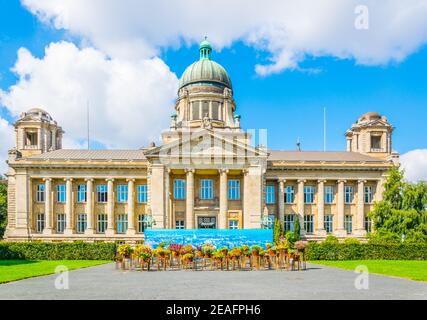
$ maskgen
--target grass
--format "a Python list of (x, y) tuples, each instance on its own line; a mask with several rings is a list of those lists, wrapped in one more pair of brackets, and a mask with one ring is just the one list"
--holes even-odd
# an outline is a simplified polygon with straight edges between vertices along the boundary
[(350, 270), (355, 270), (357, 267), (362, 265), (367, 267), (370, 273), (388, 276), (404, 278), (419, 281), (427, 282), (427, 261), (400, 261), (392, 260), (394, 261), (384, 260), (365, 260), (361, 261), (312, 261), (313, 264), (317, 264), (327, 266)]
[(55, 274), (55, 268), (60, 265), (66, 266), (70, 270), (72, 270), (89, 267), (107, 263), (110, 261), (86, 260), (70, 260), (48, 261), (11, 260), (0, 260), (0, 284), (44, 275)]

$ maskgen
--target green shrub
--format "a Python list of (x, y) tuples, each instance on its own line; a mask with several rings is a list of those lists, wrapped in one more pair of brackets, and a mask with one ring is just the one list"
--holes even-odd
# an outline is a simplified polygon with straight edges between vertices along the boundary
[(346, 238), (344, 241), (344, 243), (348, 245), (353, 244), (360, 244), (360, 241), (356, 238)]
[(77, 241), (72, 243), (55, 243), (33, 242), (0, 242), (0, 260), (113, 260), (115, 256), (116, 246), (114, 243), (88, 243), (80, 241)]
[(326, 242), (320, 243), (314, 242), (310, 242), (306, 250), (306, 258), (313, 261), (318, 260), (427, 260), (427, 245), (423, 244), (359, 244), (353, 243), (349, 244), (345, 243), (330, 243)]
[(331, 244), (335, 244), (339, 243), (339, 241), (337, 237), (332, 235), (328, 235), (325, 239), (324, 242), (327, 243)]

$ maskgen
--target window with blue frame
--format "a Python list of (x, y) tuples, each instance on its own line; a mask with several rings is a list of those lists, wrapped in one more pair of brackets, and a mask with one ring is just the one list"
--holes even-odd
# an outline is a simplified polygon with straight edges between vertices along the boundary
[(315, 188), (312, 186), (305, 186), (304, 189), (304, 200), (305, 204), (313, 204), (314, 200), (314, 198)]
[(123, 203), (128, 201), (128, 185), (118, 185), (117, 188), (117, 202), (122, 203)]
[(148, 199), (147, 190), (147, 185), (138, 185), (137, 188), (137, 202), (140, 203), (147, 203)]
[(285, 191), (285, 203), (290, 204), (294, 203), (295, 198), (295, 194), (294, 187), (292, 186), (286, 186)]
[(106, 203), (108, 200), (108, 189), (107, 185), (103, 184), (101, 185), (97, 185), (97, 202), (102, 203)]
[(117, 227), (117, 233), (119, 234), (123, 234), (127, 232), (128, 226), (128, 218), (127, 214), (119, 214), (117, 217), (116, 225)]
[(285, 232), (291, 231), (295, 231), (294, 230), (295, 214), (286, 214), (284, 218), (284, 228)]
[(267, 185), (266, 188), (265, 192), (266, 198), (266, 204), (274, 204), (276, 203), (275, 194), (275, 186), (273, 185)]
[(77, 201), (80, 203), (86, 202), (87, 200), (87, 198), (86, 185), (82, 184), (83, 185), (78, 185), (77, 192)]
[(185, 180), (183, 179), (175, 179), (174, 182), (173, 187), (173, 191), (174, 199), (177, 200), (184, 200), (185, 198), (186, 193), (185, 186)]
[(334, 190), (333, 186), (325, 186), (325, 194), (324, 198), (325, 204), (332, 204), (334, 200)]
[(57, 202), (61, 203), (65, 203), (66, 201), (66, 185), (64, 184), (61, 184), (57, 185)]
[(201, 191), (200, 198), (203, 200), (212, 200), (213, 198), (213, 183), (212, 179), (202, 179), (201, 182)]
[(228, 200), (240, 200), (240, 180), (235, 180), (232, 179), (228, 180)]

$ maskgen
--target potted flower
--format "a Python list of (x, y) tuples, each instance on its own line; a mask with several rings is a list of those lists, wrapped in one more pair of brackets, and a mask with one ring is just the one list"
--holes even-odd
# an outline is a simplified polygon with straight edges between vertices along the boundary
[(147, 265), (147, 269), (148, 271), (150, 270), (151, 260), (153, 256), (153, 251), (149, 245), (141, 245), (136, 248), (136, 249), (138, 253), (138, 257), (140, 258), (143, 264), (143, 268), (145, 264)]
[(262, 247), (258, 245), (253, 245), (251, 249), (253, 251), (251, 251), (253, 256), (255, 257), (259, 257), (260, 255), (261, 250), (262, 252)]
[(201, 251), (204, 258), (208, 258), (208, 259), (212, 258), (212, 256), (215, 250), (215, 247), (211, 244), (203, 244), (201, 248)]
[(295, 243), (295, 247), (297, 251), (297, 252), (302, 253), (304, 253), (307, 246), (307, 243), (303, 241), (298, 241)]
[(176, 258), (180, 256), (180, 253), (182, 246), (181, 244), (170, 244), (169, 247), (169, 249), (173, 257)]
[(118, 246), (117, 252), (122, 258), (122, 268), (125, 269), (126, 269), (126, 263), (127, 265), (128, 263), (130, 268), (130, 260), (133, 250), (133, 248), (128, 244), (123, 244)]

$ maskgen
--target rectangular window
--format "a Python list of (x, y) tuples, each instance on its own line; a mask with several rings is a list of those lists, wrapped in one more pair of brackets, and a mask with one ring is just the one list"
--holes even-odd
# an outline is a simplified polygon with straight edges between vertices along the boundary
[(354, 188), (351, 186), (345, 186), (345, 203), (348, 204), (352, 204), (354, 199)]
[(36, 197), (36, 201), (39, 202), (44, 202), (45, 200), (45, 186), (44, 184), (40, 184), (38, 185), (37, 186)]
[(293, 204), (295, 199), (295, 195), (294, 188), (293, 186), (287, 186), (285, 189), (285, 203), (289, 204)]
[(202, 112), (201, 119), (202, 119), (207, 116), (208, 117), (210, 118), (209, 107), (209, 102), (207, 101), (203, 101), (202, 104)]
[(145, 220), (145, 216), (141, 214), (142, 215), (138, 215), (138, 223), (137, 232), (139, 233), (143, 233), (147, 227), (147, 222)]
[(304, 230), (307, 232), (305, 233), (312, 234), (314, 231), (314, 216), (312, 215), (305, 215), (304, 218)]
[(192, 102), (192, 120), (197, 120), (201, 119), (200, 116), (200, 102), (198, 101), (194, 101), (196, 102)]
[(364, 221), (365, 229), (367, 233), (371, 233), (372, 231), (372, 221), (369, 217), (365, 217)]
[(213, 183), (212, 179), (202, 179), (201, 182), (201, 199), (204, 200), (212, 200), (213, 198)]
[(176, 229), (183, 230), (181, 229), (185, 229), (185, 224), (184, 220), (176, 220), (176, 224), (175, 225)]
[(37, 214), (36, 223), (36, 232), (38, 233), (42, 233), (45, 227), (45, 215), (43, 214)]
[(284, 220), (284, 228), (285, 232), (292, 231), (294, 231), (294, 227), (295, 215), (293, 214), (287, 214), (289, 215), (285, 215)]
[(118, 185), (117, 188), (117, 202), (122, 203), (124, 203), (128, 201), (128, 185)]
[(325, 204), (332, 204), (334, 200), (334, 190), (333, 186), (325, 186)]
[(97, 202), (102, 203), (106, 203), (108, 199), (108, 189), (107, 185), (103, 184), (101, 185), (97, 185)]
[(373, 201), (373, 190), (372, 186), (366, 186), (364, 189), (364, 200), (365, 204), (371, 204)]
[(217, 120), (219, 120), (219, 113), (220, 103), (215, 101), (212, 101), (212, 119)]
[(186, 181), (183, 179), (176, 179), (174, 180), (173, 191), (174, 199), (177, 200), (184, 200), (186, 195), (186, 189), (185, 191), (186, 185)]
[(140, 203), (147, 203), (148, 200), (147, 185), (138, 185), (137, 188), (137, 202)]
[(266, 192), (265, 190), (266, 196), (266, 204), (275, 204), (276, 202), (275, 195), (275, 186), (273, 185), (267, 185), (266, 188)]
[(105, 233), (106, 230), (108, 225), (108, 218), (106, 214), (98, 214), (97, 217), (97, 232), (100, 233)]
[(117, 232), (118, 234), (122, 234), (126, 233), (126, 232), (128, 228), (128, 218), (127, 214), (119, 214), (117, 217)]
[(66, 185), (64, 184), (61, 184), (57, 185), (57, 202), (61, 203), (65, 203), (66, 201)]
[(345, 229), (347, 233), (347, 234), (351, 234), (353, 230), (352, 217), (351, 215), (347, 215), (345, 216), (344, 225)]
[(83, 185), (78, 185), (77, 192), (77, 200), (79, 203), (83, 203), (87, 201), (87, 198), (86, 185), (82, 184)]
[(313, 204), (314, 200), (314, 198), (315, 188), (312, 186), (305, 186), (304, 189), (304, 200), (305, 204)]
[(65, 214), (61, 214), (63, 213), (57, 215), (57, 233), (64, 233), (64, 231), (66, 227), (66, 218)]
[(86, 231), (87, 227), (87, 215), (85, 214), (78, 214), (77, 219), (77, 233), (84, 233)]
[(228, 200), (240, 200), (240, 180), (230, 180), (232, 179), (228, 180)]
[(325, 215), (324, 218), (324, 227), (327, 233), (332, 233), (333, 231), (333, 215)]
[(238, 220), (234, 219), (230, 219), (228, 224), (228, 228), (231, 230), (237, 230), (239, 228), (239, 224)]

